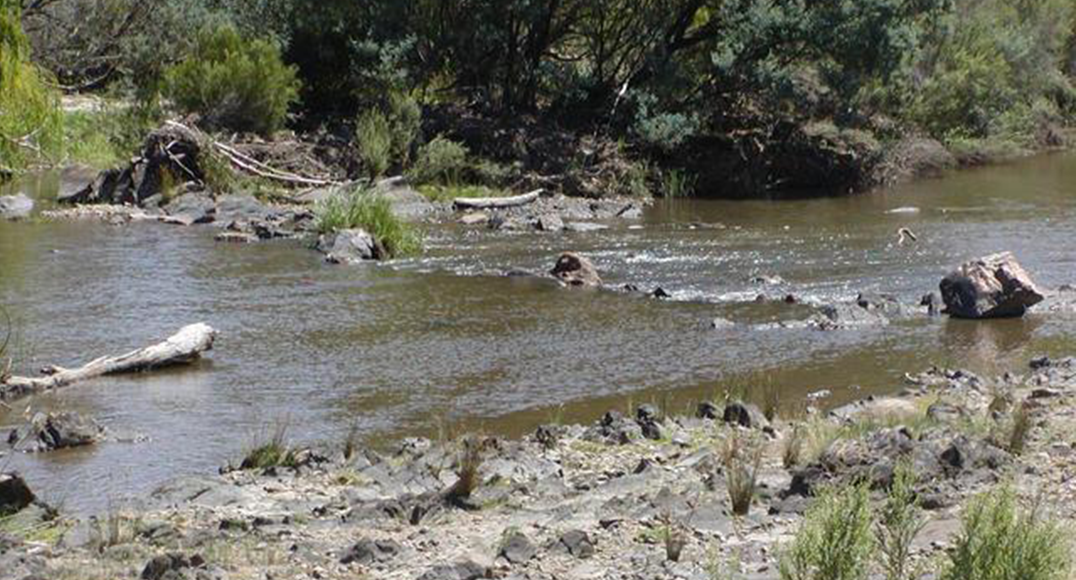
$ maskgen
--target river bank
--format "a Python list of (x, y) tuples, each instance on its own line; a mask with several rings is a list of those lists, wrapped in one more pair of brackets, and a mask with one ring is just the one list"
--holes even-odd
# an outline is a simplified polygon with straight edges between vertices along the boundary
[[(880, 502), (901, 460), (915, 465), (915, 491), (926, 522), (914, 540), (910, 560), (931, 572), (941, 570), (961, 528), (960, 516), (970, 497), (1006, 482), (1064, 527), (1076, 520), (1071, 473), (1076, 466), (1075, 431), (1076, 359), (1033, 359), (1025, 373), (984, 378), (967, 371), (935, 369), (907, 377), (899, 396), (862, 401), (828, 413), (768, 420), (757, 406), (701, 402), (695, 416), (666, 416), (662, 410), (645, 404), (626, 414), (612, 410), (593, 425), (548, 424), (518, 441), (492, 437), (407, 439), (385, 454), (341, 442), (311, 451), (295, 451), (293, 464), (183, 479), (167, 485), (135, 504), (120, 506), (95, 518), (41, 520), (42, 510), (32, 506), (5, 522), (0, 561), (12, 577), (90, 578), (430, 578), (720, 578), (734, 568), (743, 578), (778, 578), (777, 567), (821, 487), (859, 480), (868, 482)], [(753, 449), (759, 453), (757, 487), (747, 516), (732, 514), (729, 487), (736, 470), (752, 468)], [(473, 491), (460, 496), (460, 478), (473, 482)]]

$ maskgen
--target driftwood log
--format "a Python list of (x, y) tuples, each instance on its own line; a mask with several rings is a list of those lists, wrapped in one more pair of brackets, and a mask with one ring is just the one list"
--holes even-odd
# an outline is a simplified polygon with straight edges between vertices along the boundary
[(539, 189), (522, 195), (508, 197), (486, 198), (456, 198), (454, 202), (456, 209), (488, 209), (505, 208), (525, 205), (535, 202), (539, 197), (543, 190)]
[(217, 331), (205, 324), (201, 323), (184, 327), (165, 341), (115, 357), (101, 357), (75, 369), (52, 367), (43, 370), (46, 376), (35, 378), (12, 376), (0, 378), (0, 400), (8, 400), (69, 385), (73, 383), (104, 375), (147, 371), (169, 366), (189, 363), (199, 358), (203, 352), (211, 350)]

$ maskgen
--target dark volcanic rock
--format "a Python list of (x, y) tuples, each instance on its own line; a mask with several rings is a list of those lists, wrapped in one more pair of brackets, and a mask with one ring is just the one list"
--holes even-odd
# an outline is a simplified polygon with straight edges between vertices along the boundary
[(558, 259), (550, 274), (559, 280), (570, 286), (597, 287), (602, 286), (602, 281), (594, 265), (589, 259), (572, 252), (564, 252)]
[(722, 418), (725, 423), (737, 424), (743, 427), (759, 429), (766, 427), (769, 423), (764, 414), (756, 405), (737, 401), (728, 403), (724, 410)]
[(967, 262), (941, 281), (940, 290), (949, 314), (954, 317), (975, 319), (1023, 316), (1028, 308), (1044, 300), (1044, 295), (1011, 253), (1005, 252)]
[(367, 565), (374, 563), (384, 563), (398, 556), (402, 550), (402, 546), (397, 542), (390, 540), (377, 540), (363, 539), (354, 544), (339, 561), (344, 564), (355, 563)]
[(17, 512), (25, 508), (35, 501), (35, 496), (21, 477), (16, 474), (0, 474), (0, 515), (5, 515)]
[(175, 553), (162, 555), (155, 557), (148, 562), (144, 568), (140, 576), (142, 580), (160, 580), (171, 577), (178, 577), (173, 573), (187, 569), (194, 568), (201, 568), (205, 566), (205, 561), (200, 555), (188, 556), (182, 554)]
[(561, 535), (558, 541), (559, 546), (573, 556), (577, 558), (590, 558), (595, 552), (595, 545), (593, 541), (586, 532), (579, 530), (570, 530)]

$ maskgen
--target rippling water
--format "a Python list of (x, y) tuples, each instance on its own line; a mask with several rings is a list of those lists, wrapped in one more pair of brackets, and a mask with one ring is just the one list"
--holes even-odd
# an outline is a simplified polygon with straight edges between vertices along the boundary
[[(92, 511), (150, 490), (176, 475), (209, 472), (238, 455), (276, 422), (287, 421), (294, 440), (314, 441), (340, 437), (354, 424), (374, 446), (405, 434), (430, 433), (444, 425), (513, 435), (550, 419), (591, 420), (609, 407), (651, 401), (680, 409), (744, 379), (777, 385), (789, 405), (815, 390), (831, 389), (834, 402), (899, 388), (901, 376), (937, 362), (995, 372), (1022, 365), (1032, 354), (1076, 351), (1074, 319), (1034, 315), (1022, 320), (979, 322), (917, 319), (879, 328), (825, 333), (808, 330), (711, 329), (713, 317), (754, 324), (800, 315), (793, 308), (753, 303), (755, 294), (793, 294), (815, 300), (851, 299), (860, 291), (888, 292), (915, 303), (958, 261), (1007, 249), (1046, 287), (1076, 282), (1076, 155), (1053, 155), (854, 197), (776, 202), (677, 201), (656, 204), (641, 221), (590, 234), (489, 234), (449, 225), (428, 230), (429, 251), (422, 259), (357, 267), (332, 267), (292, 241), (242, 246), (214, 243), (212, 228), (137, 224), (120, 228), (94, 223), (0, 223), (0, 297), (19, 321), (18, 350), (23, 373), (46, 364), (71, 364), (156, 341), (188, 323), (204, 320), (222, 331), (215, 352), (196, 367), (145, 376), (104, 378), (24, 402), (0, 419), (0, 426), (17, 424), (23, 409), (72, 408), (94, 416), (121, 440), (71, 452), (0, 457), (0, 467), (20, 469), (47, 498), (75, 511)], [(604, 292), (566, 291), (538, 281), (480, 276), (482, 272), (510, 268), (546, 270), (565, 248), (592, 256), (608, 283), (665, 288), (674, 300), (660, 301)], [(47, 178), (19, 185), (46, 201), (57, 185)], [(920, 238), (918, 245), (897, 245), (898, 227), (910, 227)], [(757, 275), (780, 276), (785, 284), (765, 288), (750, 282)]]

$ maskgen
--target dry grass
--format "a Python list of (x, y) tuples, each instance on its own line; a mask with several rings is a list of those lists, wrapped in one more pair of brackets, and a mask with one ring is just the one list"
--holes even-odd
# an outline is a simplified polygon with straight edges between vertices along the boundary
[(757, 484), (757, 475), (760, 467), (762, 456), (762, 446), (757, 440), (745, 438), (736, 430), (726, 439), (722, 451), (722, 458), (725, 471), (727, 486), (733, 513), (738, 516), (746, 516), (749, 512), (755, 493)]

